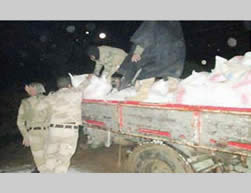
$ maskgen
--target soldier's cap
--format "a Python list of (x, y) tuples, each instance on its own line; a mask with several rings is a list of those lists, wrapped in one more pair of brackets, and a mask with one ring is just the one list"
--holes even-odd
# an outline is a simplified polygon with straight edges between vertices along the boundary
[(46, 92), (46, 91), (42, 83), (34, 82), (30, 83), (29, 85), (27, 85), (36, 89), (37, 93), (41, 94)]

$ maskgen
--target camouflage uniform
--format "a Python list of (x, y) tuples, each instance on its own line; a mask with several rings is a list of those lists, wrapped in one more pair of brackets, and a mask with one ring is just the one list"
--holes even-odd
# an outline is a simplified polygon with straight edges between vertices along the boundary
[(39, 171), (43, 170), (45, 162), (45, 158), (44, 156), (46, 144), (46, 140), (48, 131), (49, 121), (49, 116), (48, 112), (49, 112), (48, 104), (44, 100), (46, 96), (45, 96), (40, 93), (45, 92), (43, 86), (39, 85), (30, 85), (36, 89), (39, 94), (36, 96), (32, 96), (28, 98), (22, 100), (21, 104), (18, 111), (17, 122), (18, 127), (24, 139), (29, 140), (30, 146), (35, 164)]
[(113, 73), (115, 73), (118, 69), (124, 60), (127, 55), (127, 54), (124, 50), (107, 46), (100, 46), (98, 47), (99, 51), (99, 59), (94, 61), (96, 62), (96, 64), (94, 72), (94, 74), (98, 76), (103, 66), (104, 66), (104, 68), (103, 75), (108, 79), (110, 79)]
[(70, 165), (71, 156), (72, 157), (76, 150), (77, 143), (78, 137), (78, 127), (82, 124), (81, 105), (82, 95), (81, 91), (75, 88), (62, 88), (57, 91), (46, 98), (51, 107), (51, 112), (49, 132), (48, 143), (46, 151), (46, 169), (42, 172), (59, 173), (66, 173)]

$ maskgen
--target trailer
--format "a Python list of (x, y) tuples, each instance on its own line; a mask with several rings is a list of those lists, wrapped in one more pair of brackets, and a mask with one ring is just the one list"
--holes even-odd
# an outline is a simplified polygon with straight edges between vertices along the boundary
[(195, 106), (175, 104), (165, 104), (149, 103), (133, 101), (109, 101), (101, 100), (83, 99), (82, 104), (82, 112), (83, 122), (88, 138), (88, 143), (95, 145), (104, 145), (107, 147), (114, 143), (123, 145), (134, 144), (135, 149), (130, 153), (126, 164), (127, 172), (140, 173), (186, 173), (225, 172), (223, 173), (235, 172), (242, 173), (251, 172), (251, 108), (245, 108), (218, 107), (208, 106)]

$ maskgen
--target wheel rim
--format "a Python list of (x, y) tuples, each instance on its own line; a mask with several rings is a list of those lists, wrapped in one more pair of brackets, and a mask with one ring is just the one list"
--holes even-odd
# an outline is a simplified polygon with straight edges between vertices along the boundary
[(165, 162), (164, 161), (153, 159), (155, 160), (147, 160), (142, 166), (142, 172), (149, 173), (172, 173), (174, 172), (170, 166)]
[(184, 156), (173, 149), (167, 146), (164, 146), (148, 144), (146, 145), (137, 147), (130, 155), (128, 160), (127, 163), (128, 172), (143, 173), (192, 173), (194, 172), (191, 166), (187, 163), (185, 158)]

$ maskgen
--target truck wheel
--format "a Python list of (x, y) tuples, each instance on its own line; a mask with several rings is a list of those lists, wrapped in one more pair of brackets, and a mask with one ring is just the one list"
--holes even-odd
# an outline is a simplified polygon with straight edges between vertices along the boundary
[(138, 147), (130, 154), (126, 164), (128, 172), (137, 173), (192, 173), (194, 172), (192, 168), (185, 160), (184, 156), (182, 155), (172, 148), (166, 145), (147, 144)]

